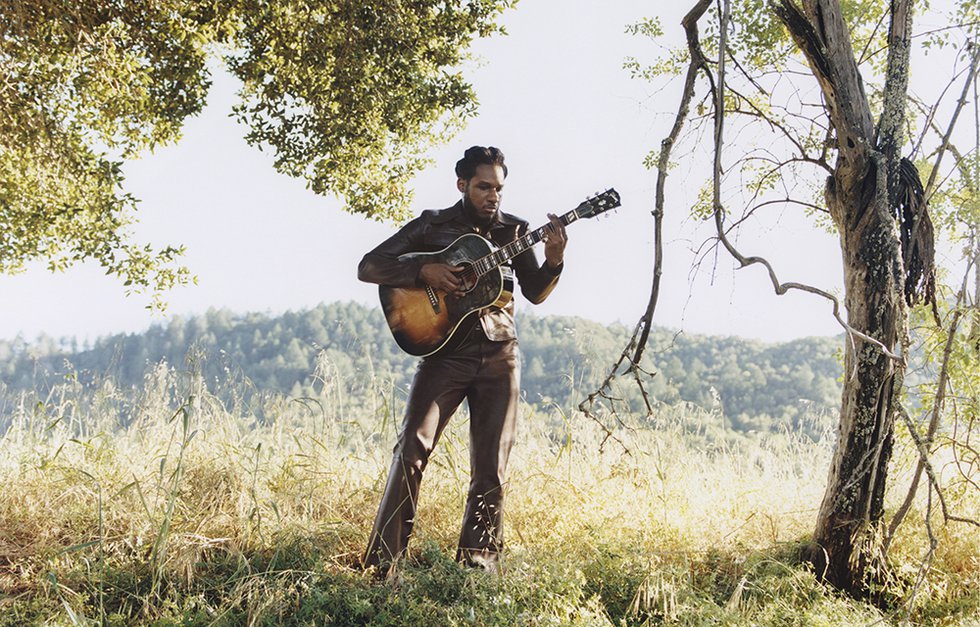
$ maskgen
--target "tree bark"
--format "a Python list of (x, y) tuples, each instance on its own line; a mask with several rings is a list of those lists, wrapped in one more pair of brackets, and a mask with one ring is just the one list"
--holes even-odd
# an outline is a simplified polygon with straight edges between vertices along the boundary
[[(879, 348), (860, 340), (847, 347), (838, 440), (814, 533), (815, 550), (809, 557), (819, 575), (840, 589), (862, 597), (881, 565), (878, 548), (883, 522), (887, 467), (892, 451), (897, 398), (904, 375), (904, 367), (882, 353)], [(881, 166), (870, 168), (861, 181), (869, 192), (869, 199), (836, 192), (841, 186), (835, 177), (827, 192), (828, 204), (844, 214), (852, 207), (864, 205), (863, 218), (857, 225), (841, 231), (840, 238), (844, 265), (845, 301), (849, 325), (878, 340), (893, 352), (905, 328), (906, 318), (903, 296), (902, 254), (898, 232), (887, 201), (886, 171)]]
[[(778, 0), (772, 6), (809, 62), (822, 91), (837, 141), (837, 161), (825, 191), (827, 204), (839, 232), (845, 283), (845, 303), (849, 326), (881, 342), (892, 354), (904, 335), (908, 323), (904, 299), (904, 267), (900, 236), (895, 216), (902, 127), (908, 68), (908, 33), (910, 29), (910, 1), (893, 1), (884, 113), (876, 129), (839, 3), (835, 0), (804, 0), (802, 10), (790, 0)], [(825, 492), (816, 521), (813, 547), (807, 556), (819, 577), (855, 596), (866, 596), (884, 565), (881, 548), (887, 467), (892, 451), (898, 398), (904, 376), (904, 365), (884, 354), (880, 348), (859, 339), (847, 346), (838, 438)]]

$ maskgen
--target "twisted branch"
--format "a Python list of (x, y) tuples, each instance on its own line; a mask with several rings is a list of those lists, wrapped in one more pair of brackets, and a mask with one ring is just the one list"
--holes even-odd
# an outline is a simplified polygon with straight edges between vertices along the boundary
[[(714, 91), (713, 78), (708, 69), (708, 64), (701, 48), (698, 29), (698, 22), (710, 5), (712, 0), (699, 0), (683, 19), (682, 24), (685, 31), (690, 58), (685, 77), (684, 86), (673, 125), (670, 132), (661, 144), (661, 149), (657, 163), (657, 176), (655, 206), (652, 212), (654, 219), (654, 267), (650, 298), (645, 312), (636, 326), (630, 341), (599, 388), (579, 404), (579, 410), (598, 424), (605, 433), (603, 444), (612, 437), (629, 453), (627, 448), (591, 410), (597, 399), (602, 398), (610, 399), (608, 392), (621, 367), (628, 362), (625, 372), (630, 373), (639, 387), (649, 415), (653, 413), (652, 405), (641, 378), (641, 374), (648, 374), (640, 366), (653, 324), (653, 318), (659, 298), (663, 259), (663, 222), (665, 199), (665, 186), (671, 152), (681, 133), (690, 113), (690, 105), (694, 97), (696, 81), (699, 73), (703, 71), (711, 84), (711, 90)], [(619, 424), (624, 424), (616, 417)]]

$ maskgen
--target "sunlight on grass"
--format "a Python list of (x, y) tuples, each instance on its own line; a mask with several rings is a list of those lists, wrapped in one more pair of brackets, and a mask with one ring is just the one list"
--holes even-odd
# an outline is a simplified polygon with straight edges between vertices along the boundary
[[(87, 390), (70, 380), (42, 399), (24, 396), (5, 401), (12, 422), (0, 443), (0, 611), (0, 624), (319, 624), (512, 625), (727, 624), (862, 625), (899, 623), (907, 617), (917, 624), (976, 624), (980, 564), (978, 538), (968, 529), (931, 520), (941, 545), (923, 586), (910, 595), (926, 545), (921, 510), (903, 529), (891, 556), (896, 573), (890, 608), (882, 610), (838, 596), (819, 585), (796, 557), (811, 529), (829, 464), (830, 438), (815, 442), (790, 434), (718, 440), (691, 428), (693, 408), (667, 408), (649, 421), (626, 417), (633, 425), (602, 446), (602, 430), (580, 414), (524, 405), (520, 436), (512, 457), (505, 517), (507, 546), (501, 578), (463, 569), (452, 561), (469, 473), (465, 414), (456, 417), (427, 468), (416, 529), (398, 586), (376, 584), (357, 568), (385, 478), (403, 395), (379, 381), (371, 397), (356, 403), (328, 384), (320, 398), (264, 397), (262, 413), (242, 402), (223, 406), (200, 379), (160, 367), (148, 375), (142, 390), (117, 390), (109, 383)], [(961, 500), (958, 505), (976, 515), (977, 503)]]

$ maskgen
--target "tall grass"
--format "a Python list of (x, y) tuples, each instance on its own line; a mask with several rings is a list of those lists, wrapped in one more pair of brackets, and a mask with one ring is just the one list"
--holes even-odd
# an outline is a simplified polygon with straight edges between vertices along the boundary
[[(816, 442), (790, 435), (723, 440), (697, 431), (697, 408), (663, 408), (652, 424), (640, 420), (603, 445), (603, 431), (580, 414), (524, 405), (521, 432), (512, 457), (505, 520), (508, 546), (499, 578), (461, 568), (451, 560), (466, 495), (468, 464), (466, 413), (456, 416), (426, 470), (416, 531), (397, 586), (378, 584), (357, 568), (385, 478), (404, 393), (377, 379), (364, 399), (349, 398), (326, 364), (320, 364), (321, 394), (315, 398), (263, 397), (261, 409), (234, 401), (226, 406), (199, 376), (160, 367), (149, 373), (141, 390), (117, 390), (109, 381), (90, 389), (71, 379), (44, 397), (6, 400), (11, 423), (0, 443), (0, 624), (401, 625), (603, 625), (666, 624), (769, 625), (976, 624), (980, 602), (980, 540), (968, 529), (931, 522), (941, 546), (921, 586), (914, 586), (926, 544), (922, 510), (908, 521), (893, 549), (894, 579), (883, 610), (844, 598), (822, 587), (796, 557), (812, 526), (829, 465), (830, 439)], [(965, 492), (955, 505), (976, 516), (979, 505)]]

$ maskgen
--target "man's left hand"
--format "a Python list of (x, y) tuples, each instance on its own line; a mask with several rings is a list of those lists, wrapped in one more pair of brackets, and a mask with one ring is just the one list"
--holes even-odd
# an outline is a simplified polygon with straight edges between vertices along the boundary
[(565, 247), (567, 243), (567, 236), (565, 227), (560, 221), (557, 215), (548, 213), (550, 223), (546, 228), (545, 234), (542, 240), (545, 242), (544, 253), (547, 264), (553, 269), (560, 267), (563, 262), (563, 255)]

